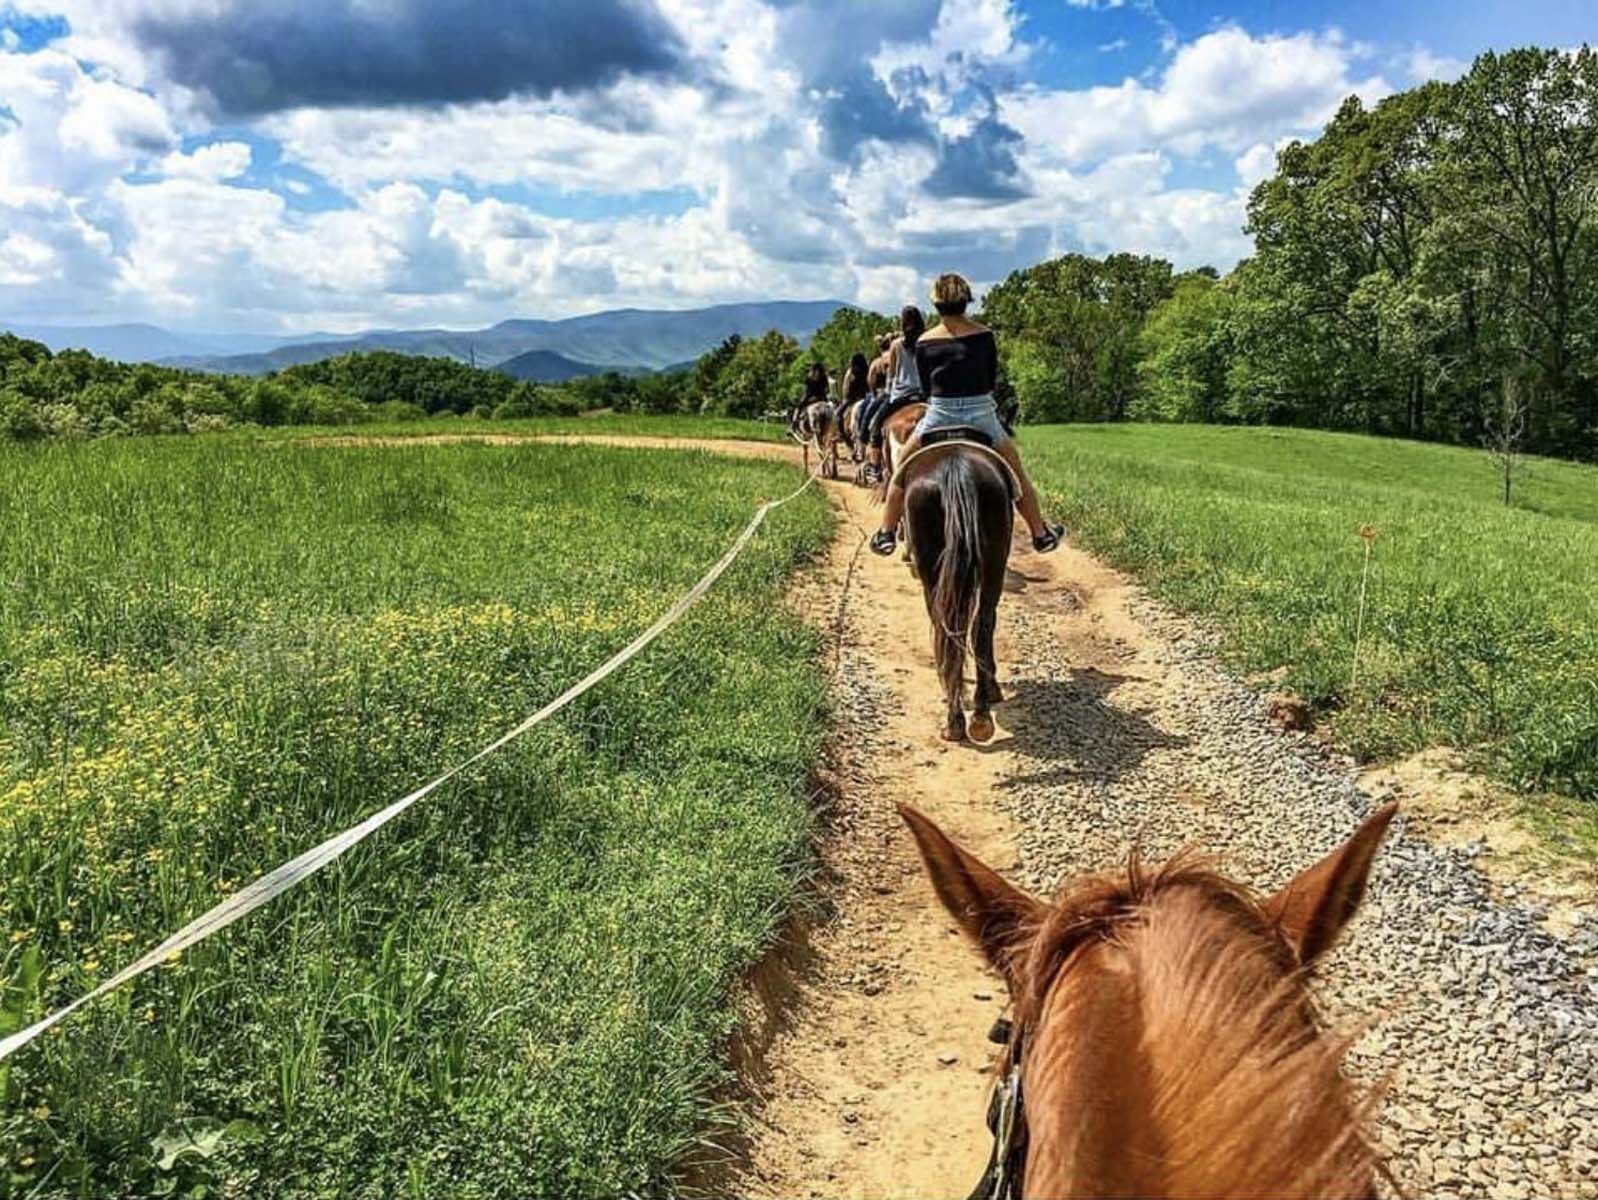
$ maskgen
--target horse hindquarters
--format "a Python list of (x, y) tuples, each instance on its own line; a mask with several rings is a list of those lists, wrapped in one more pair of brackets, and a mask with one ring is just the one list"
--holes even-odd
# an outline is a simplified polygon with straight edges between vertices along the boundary
[(1013, 520), (1006, 483), (991, 464), (967, 454), (950, 453), (925, 476), (912, 483), (905, 507), (909, 537), (933, 630), (934, 653), (947, 704), (945, 739), (962, 740), (966, 732), (963, 704), (963, 677), (969, 639), (975, 631), (978, 672), (975, 731), (983, 740), (993, 732), (989, 707), (999, 699), (995, 673), (993, 636)]

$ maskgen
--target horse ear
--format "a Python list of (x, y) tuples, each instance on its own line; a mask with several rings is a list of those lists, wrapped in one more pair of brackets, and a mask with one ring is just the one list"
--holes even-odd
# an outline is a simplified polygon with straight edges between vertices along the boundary
[(937, 896), (968, 937), (977, 943), (989, 963), (1009, 978), (1013, 953), (1045, 912), (1045, 905), (1013, 886), (946, 835), (936, 824), (911, 806), (901, 803), (896, 807), (913, 834)]
[(1276, 923), (1302, 963), (1308, 965), (1330, 948), (1356, 911), (1364, 895), (1371, 864), (1398, 806), (1394, 801), (1371, 815), (1346, 842), (1313, 866), (1299, 874), (1264, 904), (1265, 913)]

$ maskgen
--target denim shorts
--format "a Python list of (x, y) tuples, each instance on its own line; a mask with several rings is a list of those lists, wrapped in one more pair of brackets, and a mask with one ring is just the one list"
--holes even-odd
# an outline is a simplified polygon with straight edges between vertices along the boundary
[(994, 399), (990, 394), (967, 397), (934, 397), (929, 400), (927, 410), (916, 429), (916, 436), (920, 437), (928, 431), (958, 426), (970, 427), (986, 435), (997, 448), (1010, 440), (1010, 436), (999, 420)]

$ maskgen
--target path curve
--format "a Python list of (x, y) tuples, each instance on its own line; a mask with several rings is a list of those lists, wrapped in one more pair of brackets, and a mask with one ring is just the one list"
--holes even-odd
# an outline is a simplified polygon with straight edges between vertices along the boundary
[[(951, 747), (937, 739), (940, 706), (920, 591), (903, 564), (860, 552), (875, 512), (865, 493), (845, 483), (826, 484), (842, 519), (828, 557), (796, 586), (794, 600), (830, 637), (839, 725), (831, 758), (820, 918), (801, 926), (755, 979), (737, 1059), (754, 1101), (752, 1126), (734, 1164), (711, 1181), (717, 1192), (770, 1197), (966, 1196), (986, 1161), (987, 1028), (1004, 1004), (1004, 985), (978, 963), (937, 905), (891, 804), (910, 799), (999, 869), (1045, 895), (1071, 873), (1119, 863), (1134, 839), (1154, 858), (1196, 842), (1243, 878), (1270, 888), (1342, 839), (1385, 793), (1393, 776), (1359, 773), (1352, 762), (1272, 726), (1260, 695), (1220, 667), (1206, 631), (1151, 602), (1130, 580), (1070, 546), (1046, 558), (1017, 545), (999, 621), (1000, 733), (989, 748)], [(1317, 989), (1334, 1026), (1379, 1019), (1350, 1055), (1356, 1073), (1391, 1080), (1378, 1131), (1396, 1177), (1411, 1195), (1598, 1197), (1598, 923), (1591, 906), (1565, 904), (1552, 928), (1535, 896), (1495, 888), (1473, 865), (1480, 845), (1434, 845), (1402, 819), (1378, 859), (1364, 909), (1324, 967)], [(797, 461), (793, 446), (701, 439), (571, 435), (537, 440), (700, 450)]]

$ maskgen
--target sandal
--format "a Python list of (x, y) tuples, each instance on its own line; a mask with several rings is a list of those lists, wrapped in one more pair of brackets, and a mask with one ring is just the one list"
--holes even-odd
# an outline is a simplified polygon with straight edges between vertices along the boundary
[(892, 555), (896, 548), (896, 535), (893, 531), (879, 530), (872, 537), (869, 544), (872, 551), (881, 556), (888, 557)]
[(1034, 551), (1038, 553), (1048, 553), (1056, 550), (1066, 534), (1064, 525), (1054, 525), (1046, 529), (1045, 533), (1033, 537), (1032, 542)]

